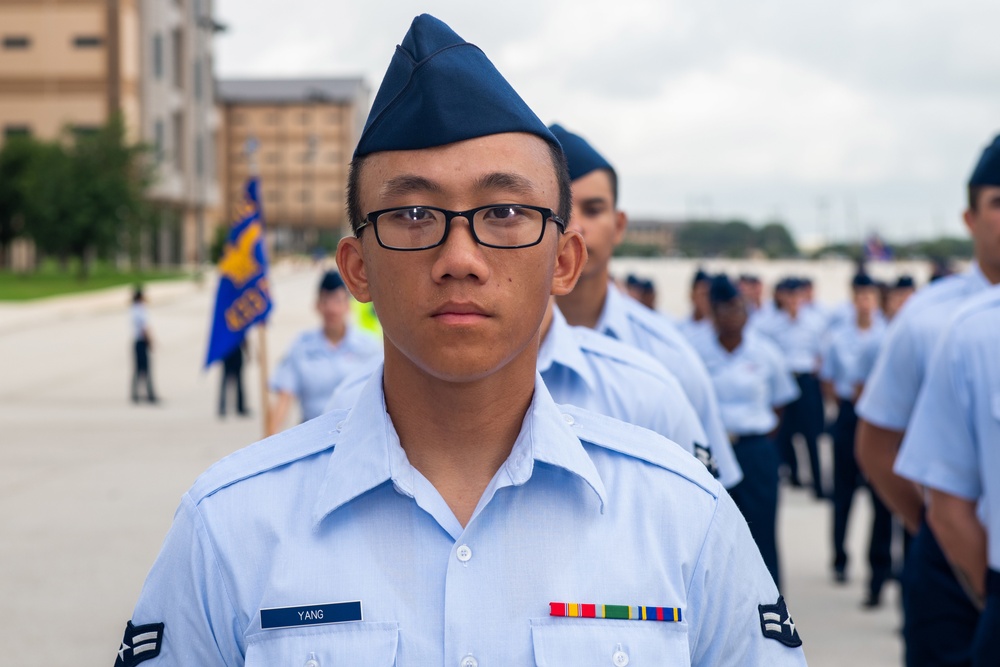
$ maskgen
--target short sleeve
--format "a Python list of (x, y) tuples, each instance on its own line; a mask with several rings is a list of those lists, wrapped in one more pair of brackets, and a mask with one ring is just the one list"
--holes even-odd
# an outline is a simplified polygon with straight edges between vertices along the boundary
[(164, 623), (160, 654), (156, 660), (157, 667), (187, 667), (193, 665), (204, 667), (242, 666), (241, 630), (203, 521), (190, 496), (185, 494), (160, 553), (147, 578), (132, 617), (133, 625)]
[(913, 332), (912, 321), (904, 311), (891, 326), (877, 356), (874, 368), (869, 377), (857, 406), (857, 415), (878, 427), (898, 431), (906, 431), (923, 378), (922, 374), (923, 362), (919, 359)]
[(837, 374), (837, 348), (832, 339), (824, 345), (821, 357), (821, 365), (819, 373), (820, 379), (829, 382), (834, 382)]
[(977, 447), (969, 378), (964, 365), (963, 344), (956, 336), (957, 330), (953, 328), (940, 340), (933, 356), (910, 423), (894, 468), (897, 474), (928, 487), (970, 500), (976, 500), (982, 493), (978, 448)]
[[(686, 618), (693, 621), (689, 633), (692, 665), (696, 667), (742, 667), (748, 665), (767, 665), (771, 667), (806, 664), (802, 647), (790, 647), (778, 639), (764, 636), (761, 607), (778, 604), (779, 594), (741, 514), (727, 493), (721, 493), (692, 578), (688, 598), (689, 611)], [(794, 616), (789, 615), (779, 627), (789, 641), (794, 637)]]

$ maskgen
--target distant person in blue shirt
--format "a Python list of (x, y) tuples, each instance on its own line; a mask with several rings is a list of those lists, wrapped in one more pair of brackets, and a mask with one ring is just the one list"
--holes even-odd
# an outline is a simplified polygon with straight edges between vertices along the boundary
[(598, 414), (554, 403), (536, 371), (540, 325), (550, 296), (568, 293), (582, 270), (586, 249), (578, 233), (564, 229), (571, 195), (560, 145), (483, 54), (435, 18), (417, 16), (392, 60), (356, 149), (348, 181), (348, 207), (354, 235), (341, 240), (336, 261), (354, 297), (374, 303), (385, 334), (384, 368), (365, 387), (353, 409), (331, 412), (234, 454), (207, 472), (184, 497), (164, 546), (147, 580), (117, 655), (124, 666), (136, 664), (136, 648), (158, 653), (149, 666), (367, 665), (430, 666), (663, 664), (713, 667), (805, 665), (797, 625), (769, 576), (738, 508), (702, 464), (657, 434)]
[[(1000, 327), (1000, 286), (996, 286), (965, 304), (948, 326), (933, 355), (895, 467), (896, 473), (929, 490), (927, 520), (948, 559), (957, 569), (977, 603), (984, 606), (971, 644), (972, 667), (986, 667), (1000, 664), (1000, 346), (996, 340)], [(1000, 194), (996, 201), (996, 215), (1000, 218)]]
[(800, 397), (785, 409), (777, 438), (777, 442), (783, 465), (788, 471), (790, 483), (794, 486), (801, 486), (798, 459), (793, 439), (795, 435), (801, 435), (805, 442), (814, 496), (819, 499), (827, 498), (817, 440), (824, 427), (824, 407), (818, 376), (821, 349), (826, 327), (826, 319), (812, 308), (803, 307), (805, 295), (802, 280), (789, 277), (775, 286), (775, 309), (756, 319), (754, 325), (755, 330), (767, 337), (781, 349), (789, 368), (794, 374), (800, 390)]
[(130, 318), (132, 327), (133, 353), (134, 362), (131, 386), (131, 399), (134, 404), (140, 402), (139, 389), (141, 384), (145, 385), (146, 400), (155, 405), (158, 401), (157, 396), (153, 386), (150, 368), (150, 353), (152, 349), (152, 336), (150, 331), (148, 314), (144, 292), (141, 287), (136, 287), (134, 291), (130, 311)]
[(350, 296), (340, 275), (333, 270), (323, 276), (318, 289), (316, 308), (322, 319), (322, 328), (305, 332), (298, 337), (280, 363), (270, 383), (271, 391), (277, 395), (271, 414), (270, 433), (276, 433), (282, 429), (292, 405), (296, 399), (301, 406), (302, 422), (312, 419), (320, 414), (339, 383), (360, 368), (375, 366), (381, 357), (381, 346), (379, 340), (349, 324)]
[[(868, 274), (857, 274), (852, 281), (854, 321), (842, 325), (831, 333), (820, 373), (825, 391), (838, 404), (838, 413), (833, 432), (834, 455), (833, 522), (834, 577), (840, 584), (847, 581), (848, 555), (845, 548), (846, 533), (855, 491), (864, 484), (854, 453), (856, 422), (854, 406), (870, 371), (866, 364), (866, 355), (878, 347), (885, 330), (884, 324), (876, 316), (879, 298), (878, 287)], [(866, 608), (879, 607), (883, 586), (892, 574), (891, 540), (892, 536), (892, 515), (876, 494), (871, 492), (874, 513), (870, 534), (868, 557), (870, 571), (867, 595), (863, 603)]]
[(776, 583), (780, 587), (780, 572), (777, 539), (778, 479), (779, 455), (772, 437), (779, 424), (778, 411), (798, 397), (799, 390), (778, 349), (768, 340), (746, 327), (748, 316), (745, 301), (727, 276), (722, 274), (711, 280), (709, 293), (713, 333), (697, 339), (696, 348), (704, 361), (714, 384), (723, 420), (743, 473), (743, 481), (731, 490), (732, 497), (748, 521), (751, 532)]
[(588, 257), (581, 278), (571, 293), (556, 298), (560, 309), (571, 325), (588, 327), (651, 355), (676, 376), (699, 415), (709, 439), (708, 448), (723, 468), (728, 460), (737, 465), (721, 419), (712, 383), (698, 355), (673, 322), (666, 317), (645, 307), (620, 292), (610, 280), (610, 261), (615, 248), (622, 240), (627, 223), (627, 215), (617, 207), (618, 176), (611, 164), (582, 137), (555, 123), (549, 128), (559, 141), (566, 155), (572, 186), (573, 204), (570, 227), (582, 234), (587, 245)]
[(693, 277), (689, 297), (691, 304), (691, 314), (679, 324), (679, 328), (689, 341), (693, 340), (702, 335), (712, 336), (711, 306), (708, 293), (712, 277), (702, 269), (698, 269)]
[[(1000, 137), (996, 138), (983, 152), (967, 184), (968, 207), (963, 218), (973, 240), (975, 260), (966, 272), (938, 279), (911, 297), (888, 329), (873, 370), (857, 405), (858, 423), (856, 450), (859, 464), (871, 484), (913, 537), (904, 567), (903, 578), (904, 635), (907, 667), (937, 667), (941, 665), (968, 665), (978, 611), (957, 580), (931, 529), (926, 525), (923, 493), (910, 481), (892, 471), (904, 434), (910, 430), (917, 398), (923, 386), (932, 352), (952, 316), (973, 296), (1000, 282)], [(947, 449), (947, 440), (939, 444)]]

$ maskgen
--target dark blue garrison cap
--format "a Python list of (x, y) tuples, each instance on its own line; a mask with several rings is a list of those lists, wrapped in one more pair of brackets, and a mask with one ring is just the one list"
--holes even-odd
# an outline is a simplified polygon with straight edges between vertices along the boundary
[(1000, 135), (998, 135), (988, 147), (983, 152), (978, 163), (971, 175), (968, 186), (1000, 186)]
[(355, 158), (382, 151), (424, 149), (489, 135), (510, 132), (523, 132), (536, 135), (555, 146), (559, 143), (478, 47), (465, 41), (443, 22), (426, 13), (414, 18), (409, 30), (397, 47), (375, 99), (354, 155)]
[(329, 271), (324, 274), (321, 280), (319, 287), (319, 291), (329, 291), (331, 292), (341, 288), (345, 288), (345, 284), (339, 273), (335, 271)]
[(857, 289), (876, 286), (875, 282), (870, 275), (863, 273), (857, 273), (852, 280), (852, 287)]
[(740, 296), (739, 291), (726, 274), (720, 274), (712, 278), (711, 284), (709, 290), (709, 296), (711, 304), (718, 304), (730, 301)]
[(916, 287), (915, 282), (912, 276), (904, 274), (905, 275), (900, 276), (894, 286), (895, 289), (911, 289)]
[(698, 285), (699, 283), (712, 281), (713, 277), (702, 269), (699, 268), (696, 272), (692, 280), (692, 287)]
[(558, 124), (553, 124), (548, 128), (558, 141), (562, 148), (567, 160), (571, 180), (575, 180), (593, 171), (600, 169), (606, 169), (614, 173), (615, 171), (611, 164), (584, 139), (578, 135), (570, 132)]

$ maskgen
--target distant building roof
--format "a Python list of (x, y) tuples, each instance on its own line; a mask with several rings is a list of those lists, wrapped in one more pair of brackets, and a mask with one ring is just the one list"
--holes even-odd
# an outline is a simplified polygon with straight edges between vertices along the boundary
[(368, 88), (362, 78), (304, 78), (302, 79), (238, 79), (222, 80), (218, 81), (217, 96), (222, 103), (254, 103), (271, 104), (296, 103), (310, 101), (332, 103), (343, 103), (354, 102), (360, 99), (367, 101)]

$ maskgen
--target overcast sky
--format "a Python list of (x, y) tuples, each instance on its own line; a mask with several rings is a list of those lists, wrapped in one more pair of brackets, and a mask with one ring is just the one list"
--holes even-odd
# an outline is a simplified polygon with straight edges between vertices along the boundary
[(586, 137), (615, 165), (621, 176), (621, 205), (633, 218), (740, 217), (756, 224), (776, 217), (787, 222), (801, 242), (856, 239), (873, 230), (893, 240), (963, 232), (964, 185), (982, 149), (1000, 130), (1000, 0), (495, 0), (487, 3), (468, 0), (215, 0), (216, 17), (230, 28), (215, 41), (218, 76), (363, 76), (375, 91), (394, 51), (416, 13), (428, 12), (447, 22), (461, 37), (480, 46), (545, 123), (558, 122)]

